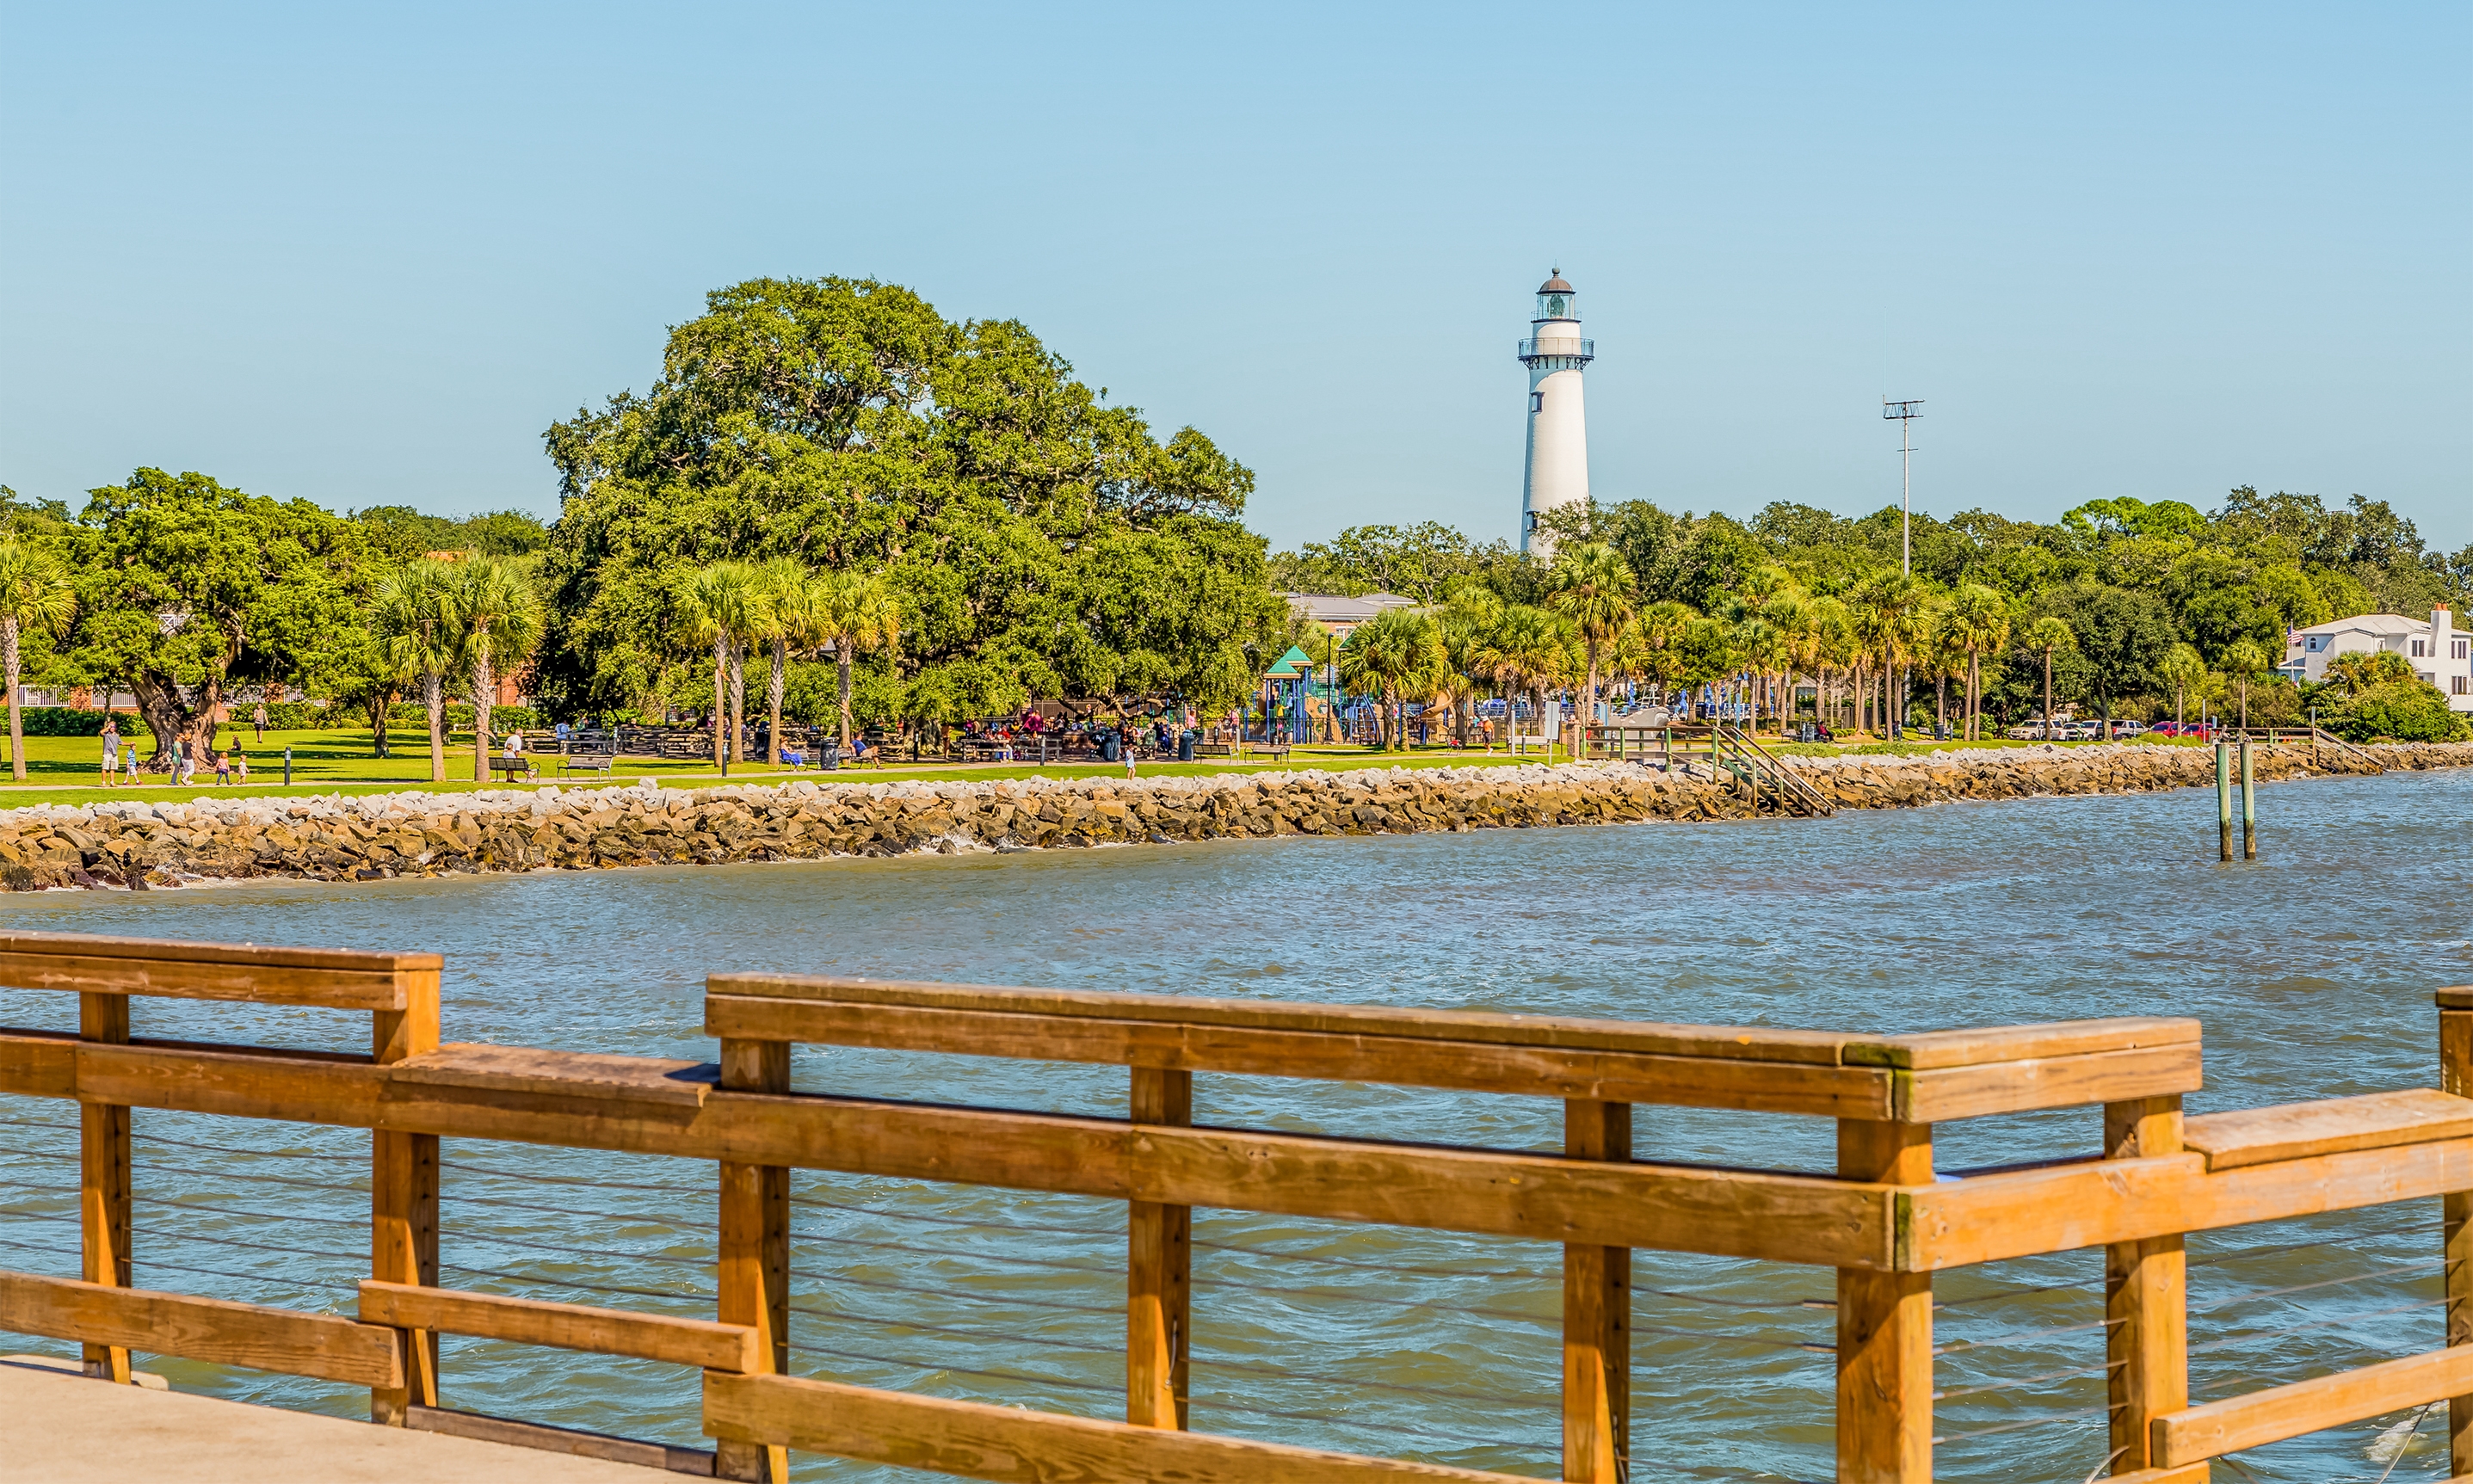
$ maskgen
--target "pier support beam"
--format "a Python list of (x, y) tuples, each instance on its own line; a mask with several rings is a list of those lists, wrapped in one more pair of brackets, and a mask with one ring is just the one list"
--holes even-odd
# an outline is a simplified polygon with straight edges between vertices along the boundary
[[(2445, 1343), (2450, 1347), (2473, 1344), (2473, 1190), (2443, 1195)], [(2440, 1010), (2441, 1090), (2455, 1095), (2473, 1097), (2473, 1010)], [(2473, 1474), (2473, 1395), (2453, 1398), (2448, 1403), (2449, 1474)]]
[[(1837, 1278), (1837, 1355), (1836, 1437), (1837, 1484), (1931, 1484), (1933, 1424), (1932, 1275), (1839, 1268)], [(1838, 1174), (1852, 1181), (1928, 1186), (1934, 1181), (1931, 1126), (1841, 1118), (1838, 1127)]]
[[(372, 1136), (372, 1278), (390, 1282), (435, 1286), (438, 1275), (440, 1168), (440, 1139), (433, 1135), (374, 1131)], [(372, 1048), (375, 1061), (384, 1065), (438, 1048), (440, 1039), (439, 982), (435, 972), (412, 975), (404, 1011), (373, 1013)], [(438, 1334), (427, 1330), (404, 1329), (404, 1388), (372, 1388), (371, 1395), (371, 1420), (385, 1425), (405, 1426), (411, 1405), (439, 1406)]]
[[(720, 1163), (718, 1320), (757, 1329), (759, 1374), (785, 1374), (788, 1370), (790, 1175), (786, 1166)], [(790, 1091), (790, 1043), (726, 1038), (721, 1042), (721, 1087), (727, 1089), (777, 1093)], [(788, 1484), (787, 1450), (783, 1446), (717, 1442), (714, 1475), (727, 1479)]]
[[(2157, 1416), (2178, 1411), (2188, 1404), (2186, 1254), (2184, 1236), (2174, 1233), (2106, 1247), (2107, 1376), (2110, 1448), (2114, 1450), (2111, 1473), (2126, 1475), (2150, 1467), (2150, 1421)], [(2180, 1153), (2182, 1146), (2182, 1110), (2179, 1096), (2162, 1096), (2107, 1104), (2104, 1109), (2105, 1159), (2134, 1159)], [(2163, 1476), (2173, 1484), (2204, 1484), (2210, 1473), (2204, 1463)]]
[[(132, 1111), (126, 1106), (86, 1103), (80, 1105), (82, 1279), (89, 1282), (123, 1287), (131, 1286), (132, 1185)], [(130, 1041), (130, 1004), (126, 994), (84, 993), (80, 994), (80, 1040), (122, 1044)], [(122, 1346), (84, 1344), (81, 1351), (86, 1374), (125, 1384), (131, 1380), (130, 1352)]]
[[(1563, 1480), (1589, 1484), (1618, 1484), (1628, 1476), (1631, 1249), (1626, 1248), (1568, 1244), (1564, 1247), (1563, 1336)], [(1578, 1099), (1566, 1101), (1566, 1153), (1574, 1159), (1628, 1163), (1632, 1155), (1632, 1105)]]
[[(1127, 1346), (1127, 1421), (1133, 1424), (1180, 1430), (1188, 1429), (1190, 1308), (1190, 1207), (1136, 1201), (1129, 1204)], [(1131, 1118), (1134, 1123), (1184, 1127), (1191, 1124), (1191, 1072), (1134, 1066), (1131, 1070)]]

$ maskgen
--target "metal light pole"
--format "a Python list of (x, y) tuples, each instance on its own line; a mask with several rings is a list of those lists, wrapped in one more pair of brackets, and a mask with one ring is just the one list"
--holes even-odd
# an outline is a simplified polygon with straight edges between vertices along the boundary
[[(1921, 399), (1892, 401), (1884, 398), (1884, 419), (1901, 423), (1902, 491), (1902, 575), (1911, 575), (1911, 455), (1910, 421), (1920, 414)], [(1909, 677), (1906, 667), (1901, 666), (1898, 679), (1899, 692), (1893, 715), (1892, 728), (1894, 734), (1902, 740)]]

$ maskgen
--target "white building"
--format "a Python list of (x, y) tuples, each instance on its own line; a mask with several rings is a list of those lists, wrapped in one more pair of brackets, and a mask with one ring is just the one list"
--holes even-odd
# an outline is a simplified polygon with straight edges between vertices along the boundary
[(2444, 694), (2452, 710), (2473, 712), (2473, 635), (2454, 628), (2449, 609), (2435, 609), (2427, 623), (2401, 615), (2381, 613), (2342, 618), (2293, 632), (2280, 673), (2295, 681), (2323, 681), (2328, 662), (2346, 653), (2390, 652), (2407, 658), (2417, 675)]
[(1537, 534), (1537, 518), (1545, 511), (1586, 502), (1589, 492), (1581, 370), (1594, 358), (1594, 341), (1581, 338), (1573, 287), (1556, 271), (1537, 291), (1531, 337), (1519, 343), (1519, 358), (1529, 371), (1527, 436), (1522, 525), (1522, 549), (1551, 557), (1551, 537)]
[(1290, 592), (1283, 594), (1292, 609), (1328, 629), (1338, 638), (1344, 640), (1356, 628), (1387, 609), (1414, 607), (1414, 599), (1385, 592), (1377, 592), (1358, 597)]

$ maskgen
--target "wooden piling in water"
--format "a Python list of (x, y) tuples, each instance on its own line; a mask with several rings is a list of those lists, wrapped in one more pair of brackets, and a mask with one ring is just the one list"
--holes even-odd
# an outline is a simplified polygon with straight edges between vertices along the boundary
[(2251, 743), (2245, 737), (2241, 744), (2240, 756), (2244, 854), (2245, 860), (2255, 860), (2257, 856), (2255, 797), (2255, 782)]
[(2220, 738), (2215, 745), (2216, 778), (2220, 822), (2220, 861), (2229, 863), (2232, 859), (2232, 815), (2229, 744)]

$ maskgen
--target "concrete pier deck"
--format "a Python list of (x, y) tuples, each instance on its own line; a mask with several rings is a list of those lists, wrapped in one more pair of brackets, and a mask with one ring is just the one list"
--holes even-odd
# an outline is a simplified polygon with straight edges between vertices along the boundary
[(656, 1470), (161, 1390), (110, 1384), (12, 1358), (0, 1363), (0, 1480), (12, 1484), (123, 1484), (134, 1478), (159, 1484), (653, 1484), (671, 1475)]

